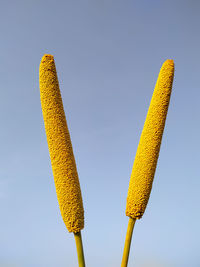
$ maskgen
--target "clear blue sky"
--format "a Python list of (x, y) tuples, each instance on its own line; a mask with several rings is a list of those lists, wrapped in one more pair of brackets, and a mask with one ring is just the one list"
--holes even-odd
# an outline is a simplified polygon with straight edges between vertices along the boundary
[(200, 202), (199, 143), (200, 129), (199, 118), (200, 78), (200, 1), (161, 1), (83, 0), (57, 1), (22, 0), (17, 1), (2, 1), (0, 12), (0, 75), (1, 91), (0, 104), (1, 142), (0, 165), (0, 267), (70, 267), (77, 266), (76, 250), (73, 234), (68, 233), (62, 220), (58, 206), (44, 128), (40, 102), (38, 72), (41, 59), (44, 53), (54, 54), (66, 116), (70, 132), (80, 180), (85, 210), (85, 227), (82, 233), (87, 267), (116, 267), (120, 265), (128, 219), (125, 215), (126, 198), (133, 161), (156, 80), (162, 63), (167, 59), (174, 59), (176, 69), (172, 95), (156, 173), (149, 203), (143, 218), (136, 222), (128, 267), (200, 267), (200, 224), (199, 206)]

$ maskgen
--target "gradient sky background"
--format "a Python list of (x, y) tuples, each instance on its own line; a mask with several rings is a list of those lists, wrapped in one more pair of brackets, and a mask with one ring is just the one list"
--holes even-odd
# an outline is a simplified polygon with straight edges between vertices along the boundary
[(76, 250), (73, 234), (69, 234), (62, 220), (57, 201), (45, 133), (40, 103), (38, 71), (41, 58), (45, 53), (54, 54), (67, 121), (70, 132), (80, 180), (85, 210), (85, 227), (82, 233), (87, 267), (115, 267), (120, 266), (128, 220), (125, 214), (126, 199), (131, 171), (137, 147), (156, 80), (163, 62), (167, 59), (174, 59), (176, 69), (172, 95), (156, 173), (150, 200), (143, 218), (136, 222), (128, 267), (200, 267), (200, 215), (199, 208), (200, 200), (199, 143), (200, 129), (199, 119), (200, 77), (200, 1), (153, 0), (139, 1), (106, 0), (60, 1), (19, 0), (17, 1), (1, 1), (0, 18), (0, 79), (1, 83), (0, 114), (1, 129), (0, 180), (0, 267), (68, 267), (77, 266)]

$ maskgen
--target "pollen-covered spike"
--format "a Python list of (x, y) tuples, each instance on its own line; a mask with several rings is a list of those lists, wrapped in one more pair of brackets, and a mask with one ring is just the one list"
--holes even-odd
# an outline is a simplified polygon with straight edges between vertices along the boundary
[(138, 219), (141, 218), (146, 208), (149, 198), (151, 190), (157, 163), (166, 118), (169, 104), (173, 80), (174, 74), (174, 64), (173, 60), (168, 60), (164, 62), (164, 63), (160, 71), (147, 115), (143, 130), (141, 135), (140, 140), (134, 162), (128, 191), (126, 210), (126, 215), (134, 219)]
[(51, 161), (57, 196), (62, 217), (69, 232), (77, 233), (84, 228), (84, 212), (81, 192), (77, 170), (71, 142), (64, 111), (56, 70), (53, 55), (44, 55), (41, 61), (39, 73), (40, 93), (41, 103), (47, 139)]

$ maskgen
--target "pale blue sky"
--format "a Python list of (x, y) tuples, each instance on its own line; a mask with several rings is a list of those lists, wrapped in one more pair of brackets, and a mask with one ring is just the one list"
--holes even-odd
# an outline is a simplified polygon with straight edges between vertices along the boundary
[(1, 142), (0, 165), (0, 267), (68, 267), (77, 266), (76, 250), (73, 235), (66, 230), (59, 211), (51, 168), (40, 103), (38, 73), (41, 58), (44, 53), (54, 54), (66, 116), (70, 132), (80, 180), (85, 210), (85, 228), (82, 232), (87, 267), (115, 267), (120, 266), (128, 219), (125, 215), (126, 198), (132, 165), (154, 87), (161, 65), (167, 59), (174, 59), (176, 71), (170, 105), (151, 197), (146, 211), (142, 219), (136, 222), (128, 267), (200, 267), (200, 233), (199, 226), (200, 220), (199, 207), (200, 201), (199, 144), (200, 128), (199, 124), (200, 72), (200, 2), (188, 0), (151, 1), (115, 0), (59, 1), (19, 0), (17, 1), (2, 1), (0, 12), (0, 71), (1, 93), (0, 102)]

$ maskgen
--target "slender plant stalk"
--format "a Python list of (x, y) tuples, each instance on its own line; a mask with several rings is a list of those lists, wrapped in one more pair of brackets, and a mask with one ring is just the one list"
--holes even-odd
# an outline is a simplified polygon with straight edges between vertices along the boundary
[(126, 236), (124, 248), (122, 261), (121, 266), (122, 267), (127, 267), (128, 263), (129, 253), (131, 244), (132, 236), (133, 231), (136, 219), (130, 218), (129, 219), (128, 226)]
[(76, 244), (77, 251), (78, 261), (79, 267), (85, 267), (85, 262), (84, 255), (83, 246), (82, 242), (81, 231), (77, 233), (74, 233), (75, 240)]

